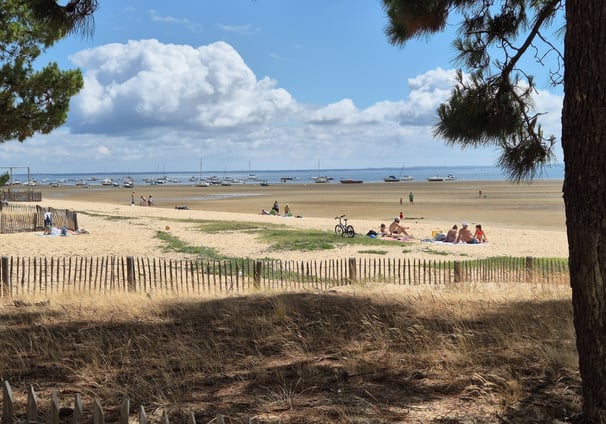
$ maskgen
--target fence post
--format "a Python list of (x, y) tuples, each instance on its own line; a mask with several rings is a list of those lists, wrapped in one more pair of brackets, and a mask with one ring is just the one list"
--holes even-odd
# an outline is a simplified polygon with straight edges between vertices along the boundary
[(51, 393), (50, 410), (50, 423), (53, 424), (59, 424), (59, 413), (60, 405), (57, 390), (53, 389)]
[(534, 258), (530, 256), (526, 256), (526, 278), (527, 282), (529, 282), (533, 281), (534, 269)]
[(118, 422), (120, 424), (127, 424), (129, 423), (130, 403), (130, 399), (126, 396), (121, 403), (120, 408), (120, 414)]
[(14, 402), (12, 390), (10, 385), (6, 379), (3, 383), (3, 410), (2, 423), (12, 423), (14, 420), (14, 415), (13, 402)]
[(259, 288), (261, 280), (262, 271), (263, 265), (263, 261), (259, 260), (258, 259), (255, 263), (254, 274), (254, 278), (253, 276), (255, 288)]
[(357, 282), (357, 270), (356, 259), (352, 257), (351, 256), (348, 260), (349, 276), (350, 283), (353, 283)]
[(3, 296), (9, 296), (11, 292), (11, 287), (9, 267), (9, 256), (2, 256), (1, 261), (1, 278), (3, 290)]
[(462, 281), (462, 274), (461, 267), (461, 263), (459, 260), (455, 260), (454, 263), (454, 282), (457, 283)]
[(134, 259), (131, 255), (126, 258), (127, 262), (127, 277), (128, 291), (133, 293), (136, 289), (136, 280), (135, 276)]

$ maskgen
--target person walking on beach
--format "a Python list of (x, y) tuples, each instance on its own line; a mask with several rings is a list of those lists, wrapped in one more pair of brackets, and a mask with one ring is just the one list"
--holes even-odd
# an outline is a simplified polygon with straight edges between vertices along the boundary
[(150, 194), (147, 200), (147, 205), (149, 206), (153, 206), (153, 200), (151, 195)]
[(409, 194), (409, 202), (412, 207), (414, 204), (414, 193), (411, 191)]
[(131, 206), (134, 206), (135, 204), (135, 194), (134, 190), (131, 194)]

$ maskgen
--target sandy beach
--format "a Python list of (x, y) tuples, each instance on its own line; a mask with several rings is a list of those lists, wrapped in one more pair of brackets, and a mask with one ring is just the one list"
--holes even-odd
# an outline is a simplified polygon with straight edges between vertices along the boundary
[[(277, 184), (266, 187), (251, 184), (226, 187), (222, 186), (200, 187), (181, 185), (139, 186), (132, 189), (98, 186), (87, 188), (68, 186), (55, 187), (39, 186), (34, 189), (42, 191), (42, 206), (78, 211), (79, 227), (87, 230), (89, 234), (62, 237), (42, 236), (40, 232), (0, 235), (2, 255), (23, 257), (42, 256), (104, 256), (187, 257), (183, 254), (163, 251), (163, 242), (156, 237), (156, 231), (169, 231), (172, 235), (191, 245), (215, 248), (222, 254), (255, 258), (265, 257), (300, 260), (357, 257), (377, 254), (360, 252), (370, 248), (366, 246), (348, 246), (320, 252), (272, 251), (253, 234), (242, 232), (211, 234), (199, 231), (195, 221), (204, 220), (218, 221), (265, 222), (303, 229), (316, 229), (332, 232), (336, 223), (334, 216), (345, 214), (360, 236), (384, 223), (389, 224), (402, 210), (414, 240), (406, 242), (376, 240), (376, 250), (385, 251), (384, 257), (406, 257), (418, 259), (467, 259), (500, 256), (568, 257), (563, 201), (560, 181), (544, 181), (517, 185), (506, 182), (486, 181), (418, 182), (355, 184)], [(481, 223), (490, 242), (480, 245), (452, 245), (423, 242), (437, 229), (446, 231), (455, 224), (460, 226), (462, 222)], [(282, 209), (287, 203), (296, 217), (266, 216), (260, 214), (262, 209), (269, 210), (276, 199)], [(154, 197), (154, 207), (139, 206), (140, 196)], [(414, 194), (414, 205), (409, 204), (408, 195), (411, 190)], [(131, 191), (135, 192), (135, 206), (131, 206)], [(187, 206), (187, 210), (175, 209), (175, 206)]]

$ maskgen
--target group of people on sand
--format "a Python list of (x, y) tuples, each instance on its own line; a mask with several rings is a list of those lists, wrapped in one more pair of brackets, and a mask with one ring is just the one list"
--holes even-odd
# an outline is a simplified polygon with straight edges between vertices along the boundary
[[(269, 211), (262, 209), (261, 214), (262, 215), (275, 215), (279, 216), (280, 214), (280, 209), (279, 204), (277, 200), (275, 200), (272, 207)], [(284, 208), (284, 216), (287, 217), (293, 216), (290, 208), (288, 204), (286, 204)]]
[[(407, 239), (412, 238), (412, 235), (407, 231), (411, 228), (401, 224), (401, 219), (403, 219), (403, 214), (404, 213), (400, 212), (400, 216), (394, 218), (394, 219), (389, 226), (383, 223), (380, 224), (379, 231), (373, 236), (379, 237), (386, 237), (398, 239)], [(369, 234), (374, 235), (374, 231), (370, 231)]]
[(469, 227), (469, 225), (467, 222), (463, 222), (460, 230), (456, 224), (447, 232), (447, 233), (444, 239), (439, 241), (442, 241), (448, 243), (460, 243), (475, 244), (484, 243), (488, 241), (485, 233), (482, 228), (481, 224), (476, 224), (474, 233)]
[[(148, 196), (150, 197), (146, 198), (144, 197), (146, 196), (140, 196), (139, 202), (139, 206), (153, 206), (154, 204), (153, 199), (151, 195)], [(134, 190), (131, 194), (131, 206), (135, 206), (135, 193)]]

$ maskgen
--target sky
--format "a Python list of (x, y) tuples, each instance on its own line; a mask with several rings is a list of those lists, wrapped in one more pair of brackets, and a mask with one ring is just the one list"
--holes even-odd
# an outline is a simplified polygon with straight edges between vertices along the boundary
[[(437, 106), (446, 100), (454, 84), (455, 68), (452, 42), (457, 27), (451, 22), (444, 33), (408, 42), (403, 48), (390, 45), (384, 31), (388, 22), (380, 0), (309, 0), (304, 2), (287, 0), (178, 0), (171, 2), (156, 0), (100, 0), (92, 37), (69, 36), (47, 50), (40, 59), (43, 63), (57, 62), (62, 69), (81, 68), (85, 86), (71, 101), (67, 123), (46, 136), (38, 134), (22, 143), (11, 140), (0, 145), (0, 166), (28, 166), (31, 173), (185, 171), (214, 171), (363, 168), (431, 166), (494, 166), (499, 152), (492, 148), (461, 150), (433, 137)], [(561, 135), (562, 91), (549, 85), (545, 71), (538, 70), (536, 108), (545, 113), (540, 120), (546, 134)], [(560, 163), (562, 157), (559, 143), (556, 155)]]

